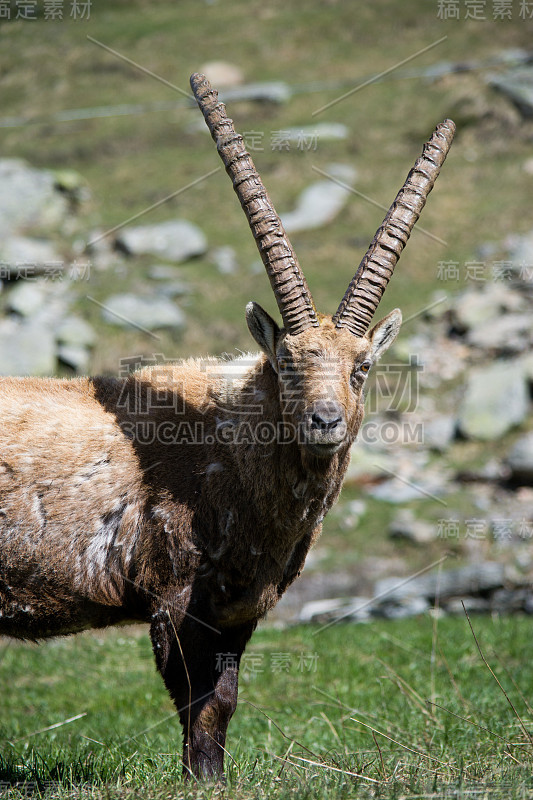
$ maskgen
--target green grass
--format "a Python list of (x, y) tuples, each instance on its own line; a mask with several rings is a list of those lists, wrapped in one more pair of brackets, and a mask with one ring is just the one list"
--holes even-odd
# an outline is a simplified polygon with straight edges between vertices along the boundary
[[(256, 633), (246, 653), (238, 709), (231, 724), (227, 744), (228, 796), (238, 798), (307, 798), (460, 796), (531, 797), (533, 752), (524, 730), (532, 727), (531, 707), (526, 703), (533, 690), (533, 662), (529, 619), (521, 618), (473, 618), (473, 625), (483, 653), (511, 698), (516, 714), (482, 660), (466, 619), (421, 619), (368, 625), (341, 625), (321, 631), (313, 626), (277, 631), (264, 627)], [(137, 629), (123, 629), (48, 642), (39, 646), (11, 642), (2, 646), (0, 668), (2, 695), (0, 780), (11, 784), (10, 797), (22, 796), (24, 782), (39, 784), (44, 796), (105, 798), (207, 796), (220, 790), (182, 787), (179, 762), (180, 731), (173, 707), (154, 667), (148, 637)], [(275, 669), (281, 654), (286, 670)], [(43, 730), (82, 714), (77, 720)]]

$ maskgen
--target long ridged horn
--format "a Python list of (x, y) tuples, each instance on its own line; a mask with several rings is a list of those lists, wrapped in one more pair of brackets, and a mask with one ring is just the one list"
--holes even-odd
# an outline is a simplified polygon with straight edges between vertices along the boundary
[(380, 227), (377, 231), (348, 288), (333, 319), (338, 328), (345, 327), (358, 337), (364, 336), (366, 332), (402, 251), (423, 208), (451, 145), (455, 131), (455, 123), (447, 119), (438, 125), (430, 140), (424, 146), (422, 154), (416, 162)]
[(247, 218), (271, 283), (286, 330), (295, 336), (310, 327), (319, 325), (317, 314), (308, 286), (293, 249), (265, 188), (245, 147), (243, 139), (235, 130), (231, 119), (227, 117), (224, 104), (218, 101), (218, 94), (203, 75), (195, 73), (190, 78), (191, 87), (234, 188)]

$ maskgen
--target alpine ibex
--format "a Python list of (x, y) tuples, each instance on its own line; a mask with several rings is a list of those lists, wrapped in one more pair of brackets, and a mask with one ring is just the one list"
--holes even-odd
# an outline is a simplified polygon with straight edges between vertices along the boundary
[[(338, 497), (352, 446), (363, 418), (363, 384), (372, 365), (392, 343), (401, 325), (401, 312), (396, 309), (368, 331), (371, 319), (451, 145), (455, 125), (448, 119), (438, 126), (407, 178), (333, 316), (319, 314), (282, 225), (249, 156), (217, 96), (203, 75), (193, 74), (191, 86), (249, 222), (277, 300), (283, 323), (282, 329), (256, 302), (246, 307), (247, 326), (262, 352), (251, 359), (191, 361), (142, 369), (122, 379), (107, 377), (64, 379), (4, 378), (0, 383), (0, 634), (34, 640), (127, 621), (149, 621), (157, 666), (176, 705), (184, 730), (183, 771), (194, 776), (221, 777), (227, 726), (236, 706), (239, 659), (256, 625), (300, 573), (307, 553), (320, 533), (323, 518)], [(220, 654), (236, 656), (226, 664)]]

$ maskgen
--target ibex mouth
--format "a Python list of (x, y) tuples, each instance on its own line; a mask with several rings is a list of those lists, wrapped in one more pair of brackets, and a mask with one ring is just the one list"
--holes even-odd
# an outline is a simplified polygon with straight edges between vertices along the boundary
[(344, 441), (343, 439), (342, 441), (333, 443), (316, 443), (308, 442), (306, 445), (307, 450), (312, 454), (320, 458), (330, 458), (340, 449)]

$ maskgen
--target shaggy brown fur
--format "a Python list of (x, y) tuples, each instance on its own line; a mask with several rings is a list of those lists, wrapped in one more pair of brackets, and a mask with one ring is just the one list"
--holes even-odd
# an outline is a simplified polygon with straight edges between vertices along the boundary
[[(334, 326), (329, 316), (297, 337), (286, 334), (257, 304), (248, 305), (248, 324), (264, 354), (227, 361), (213, 359), (144, 369), (124, 379), (96, 377), (71, 380), (7, 378), (0, 379), (0, 634), (34, 639), (132, 620), (149, 621), (157, 665), (177, 706), (184, 728), (184, 768), (196, 775), (221, 775), (226, 729), (237, 702), (237, 663), (259, 619), (270, 609), (301, 570), (307, 553), (320, 532), (323, 518), (339, 494), (350, 451), (363, 417), (363, 387), (368, 368), (392, 342), (400, 326), (400, 313), (394, 311), (362, 339)], [(235, 662), (224, 666), (219, 654), (235, 653)]]

